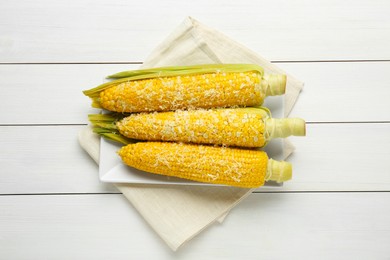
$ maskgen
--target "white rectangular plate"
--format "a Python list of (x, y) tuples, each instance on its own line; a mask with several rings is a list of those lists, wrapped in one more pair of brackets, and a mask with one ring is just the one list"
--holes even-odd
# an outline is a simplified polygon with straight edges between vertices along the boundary
[[(153, 174), (138, 170), (125, 165), (117, 154), (117, 151), (120, 149), (121, 145), (101, 138), (100, 153), (99, 176), (101, 181), (115, 183), (160, 184), (210, 185), (213, 184), (208, 184), (190, 181), (177, 178)], [(284, 117), (284, 96), (277, 96), (275, 97), (268, 97), (263, 105), (270, 109), (273, 117), (278, 118)], [(276, 139), (269, 142), (269, 143), (264, 149), (272, 159), (283, 160), (283, 143), (281, 139)]]

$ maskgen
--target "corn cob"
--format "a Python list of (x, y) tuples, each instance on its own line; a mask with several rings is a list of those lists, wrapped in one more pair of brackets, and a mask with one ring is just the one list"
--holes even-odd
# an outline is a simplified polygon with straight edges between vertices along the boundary
[(205, 146), (179, 143), (161, 142), (140, 142), (123, 146), (118, 152), (124, 163), (129, 166), (146, 172), (191, 180), (193, 181), (247, 188), (255, 188), (264, 185), (264, 182), (270, 180), (278, 182), (283, 182), (291, 179), (292, 173), (292, 167), (290, 163), (284, 161), (280, 162), (269, 159), (267, 155), (264, 151), (233, 148)]
[(286, 75), (264, 75), (262, 68), (256, 65), (246, 64), (207, 64), (191, 66), (171, 67), (121, 72), (108, 77), (115, 80), (83, 92), (93, 99), (92, 106), (116, 112), (130, 112), (170, 111), (181, 109), (228, 107), (235, 106), (254, 106), (262, 104), (266, 96), (284, 94), (286, 85)]
[(124, 118), (117, 121), (117, 117), (108, 115), (90, 115), (89, 118), (97, 131), (101, 131), (105, 127), (108, 133), (117, 131), (122, 135), (128, 138), (132, 139), (154, 141), (171, 141), (204, 144), (212, 144), (229, 146), (252, 147), (264, 147), (270, 139), (295, 135), (300, 136), (305, 135), (305, 121), (298, 118), (276, 119), (271, 118), (270, 110), (264, 108), (244, 108), (197, 110), (192, 110), (186, 111), (180, 110), (173, 112), (146, 113), (132, 114)]

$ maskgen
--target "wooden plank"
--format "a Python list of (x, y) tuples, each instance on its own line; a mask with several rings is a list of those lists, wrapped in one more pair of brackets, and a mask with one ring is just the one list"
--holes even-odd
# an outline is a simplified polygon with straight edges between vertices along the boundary
[(390, 68), (390, 62), (377, 62), (359, 63), (355, 62), (339, 63), (331, 63), (290, 63), (278, 64), (282, 68), (305, 82), (304, 88), (290, 116), (295, 116), (302, 117), (311, 122), (351, 122), (372, 121), (390, 121), (390, 104), (388, 100), (390, 96), (390, 80), (387, 75)]
[(343, 1), (329, 0), (322, 0), (314, 2), (307, 0), (292, 2), (287, 0), (267, 1), (256, 1), (246, 0), (235, 2), (201, 0), (190, 2), (180, 2), (149, 0), (140, 2), (118, 0), (114, 1), (102, 0), (91, 2), (87, 0), (64, 2), (60, 0), (13, 1), (3, 0), (0, 5), (2, 13), (0, 17), (0, 62), (42, 62), (141, 61), (169, 34), (189, 15), (213, 28), (219, 30), (255, 51), (273, 60), (359, 60), (390, 59), (390, 50), (388, 46), (390, 41), (389, 16), (390, 7), (388, 1), (376, 0)]
[(2, 90), (0, 106), (0, 124), (68, 124), (87, 123), (87, 115), (90, 113), (96, 113), (98, 110), (91, 108), (91, 103), (89, 98), (83, 95), (82, 91), (98, 85), (104, 82), (104, 77), (112, 73), (130, 68), (136, 68), (136, 65), (87, 65), (75, 64), (73, 65), (0, 65), (0, 89)]
[(84, 150), (79, 145), (77, 139), (78, 132), (82, 126), (49, 126), (43, 127), (37, 126), (23, 127), (14, 127), (2, 126), (0, 130), (1, 135), (0, 140), (0, 193), (3, 194), (11, 193), (15, 194), (24, 193), (58, 193), (79, 192), (83, 193), (88, 192), (117, 192), (116, 188), (109, 184), (104, 184), (99, 181), (98, 176), (98, 168), (94, 162)]
[[(87, 124), (87, 114), (98, 111), (90, 108), (90, 100), (81, 91), (96, 86), (102, 82), (107, 74), (128, 69), (136, 69), (140, 65), (97, 65), (79, 65), (0, 65), (0, 88), (2, 92), (2, 102), (0, 102), (0, 124)], [(312, 122), (390, 121), (390, 103), (386, 101), (390, 95), (390, 78), (386, 76), (390, 68), (390, 62), (370, 62), (366, 63), (281, 63), (277, 65), (304, 81), (306, 85), (295, 107), (291, 116), (298, 116)], [(59, 107), (64, 112), (59, 112)]]
[(3, 259), (130, 259), (249, 259), (386, 259), (390, 253), (390, 223), (387, 218), (390, 213), (390, 193), (310, 193), (292, 194), (252, 194), (231, 212), (223, 223), (213, 225), (175, 253), (170, 250), (121, 195), (23, 196), (0, 196), (0, 223), (1, 237), (0, 250)]
[(296, 148), (289, 160), (294, 166), (294, 174), (293, 181), (285, 183), (283, 190), (292, 190), (297, 191), (304, 190), (335, 191), (342, 190), (346, 191), (361, 190), (390, 190), (390, 170), (388, 166), (388, 160), (390, 153), (388, 148), (390, 143), (390, 124), (366, 124), (311, 124), (307, 126), (307, 136), (303, 138), (294, 137), (290, 138)]
[[(259, 189), (259, 191), (381, 191), (390, 191), (390, 173), (387, 165), (389, 156), (388, 145), (390, 141), (390, 124), (308, 124), (307, 129), (307, 137), (303, 138), (299, 137), (291, 139), (297, 148), (294, 153), (288, 160), (294, 164), (294, 174), (293, 179), (282, 187), (274, 187), (266, 186)], [(57, 193), (114, 192), (117, 190), (110, 184), (103, 185), (98, 179), (98, 170), (95, 164), (77, 143), (77, 135), (82, 126), (2, 126), (0, 130), (0, 188), (1, 194), (35, 193)]]

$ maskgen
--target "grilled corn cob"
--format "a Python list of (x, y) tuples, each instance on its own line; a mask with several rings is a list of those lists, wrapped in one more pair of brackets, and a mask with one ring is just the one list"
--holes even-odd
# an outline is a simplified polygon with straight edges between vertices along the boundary
[(235, 106), (254, 106), (262, 104), (266, 96), (284, 94), (286, 85), (286, 75), (264, 75), (262, 68), (256, 65), (246, 64), (206, 64), (192, 66), (168, 67), (122, 72), (109, 76), (113, 81), (101, 85), (95, 88), (83, 92), (93, 99), (92, 106), (116, 112), (131, 112), (169, 111), (181, 109), (228, 107)]
[(255, 188), (263, 185), (265, 181), (272, 180), (278, 182), (283, 182), (291, 179), (292, 171), (292, 167), (290, 163), (284, 161), (280, 162), (269, 159), (265, 152), (258, 150), (250, 150), (235, 148), (217, 147), (179, 143), (161, 142), (140, 142), (123, 146), (118, 152), (124, 163), (131, 167), (151, 173), (175, 177), (201, 182), (216, 184), (220, 184), (245, 188)]
[(305, 135), (305, 121), (299, 118), (273, 119), (268, 109), (264, 108), (234, 108), (230, 109), (214, 109), (204, 110), (202, 109), (185, 111), (181, 110), (173, 112), (146, 113), (132, 114), (117, 121), (117, 117), (108, 115), (90, 115), (89, 118), (96, 130), (101, 132), (105, 128), (108, 133), (118, 132), (125, 137), (132, 139), (154, 141), (171, 141), (191, 143), (247, 147), (263, 147), (272, 138), (286, 137), (292, 135), (302, 136)]

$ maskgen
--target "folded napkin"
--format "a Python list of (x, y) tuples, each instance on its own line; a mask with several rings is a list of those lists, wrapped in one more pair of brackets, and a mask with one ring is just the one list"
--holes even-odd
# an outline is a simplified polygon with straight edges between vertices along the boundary
[[(119, 190), (133, 205), (157, 234), (164, 240), (171, 249), (175, 251), (184, 244), (210, 225), (217, 221), (221, 222), (228, 212), (241, 201), (252, 193), (253, 189), (247, 189), (222, 186), (218, 187), (185, 185), (146, 185), (117, 183), (116, 186)], [(286, 73), (265, 59), (217, 31), (207, 27), (189, 16), (182, 24), (157, 47), (143, 63), (142, 68), (175, 65), (183, 65), (213, 63), (254, 63), (263, 67), (266, 73)], [(99, 138), (88, 126), (79, 133), (79, 141), (81, 145), (98, 164), (99, 162)], [(284, 115), (288, 116), (304, 84), (288, 74)], [(293, 146), (287, 141), (284, 147), (284, 154), (286, 158), (293, 150)]]

